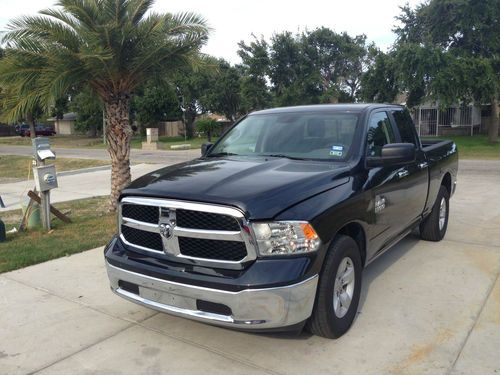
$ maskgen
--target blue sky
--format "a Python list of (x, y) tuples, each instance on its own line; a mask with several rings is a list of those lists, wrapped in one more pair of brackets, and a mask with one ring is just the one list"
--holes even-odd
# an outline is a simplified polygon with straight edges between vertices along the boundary
[[(350, 35), (366, 34), (369, 40), (374, 41), (380, 48), (385, 49), (394, 41), (394, 35), (391, 30), (395, 22), (394, 17), (399, 14), (399, 9), (406, 1), (413, 5), (423, 2), (419, 0), (329, 0), (309, 0), (300, 2), (279, 0), (255, 0), (251, 1), (229, 0), (157, 0), (154, 6), (154, 11), (167, 12), (195, 11), (205, 17), (213, 29), (210, 39), (203, 51), (212, 55), (225, 58), (233, 63), (238, 63), (237, 44), (240, 40), (250, 41), (252, 33), (258, 36), (262, 35), (267, 39), (275, 32), (287, 30), (294, 32), (324, 26), (328, 27), (338, 32), (347, 31)], [(35, 14), (38, 10), (53, 6), (56, 2), (52, 0), (0, 0), (0, 30), (4, 30), (10, 19), (27, 14)]]

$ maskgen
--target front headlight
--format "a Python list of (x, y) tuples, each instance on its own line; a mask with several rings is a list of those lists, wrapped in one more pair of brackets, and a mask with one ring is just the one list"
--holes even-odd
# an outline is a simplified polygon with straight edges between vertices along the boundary
[(258, 247), (259, 254), (263, 256), (278, 255), (287, 255), (307, 253), (317, 250), (321, 242), (315, 230), (308, 222), (302, 221), (279, 221), (275, 222), (252, 223), (252, 228), (256, 238)]

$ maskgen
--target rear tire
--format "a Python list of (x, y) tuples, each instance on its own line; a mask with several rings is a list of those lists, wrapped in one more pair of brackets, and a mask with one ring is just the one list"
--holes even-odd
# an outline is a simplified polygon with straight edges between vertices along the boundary
[(315, 304), (312, 315), (307, 324), (308, 330), (315, 335), (327, 338), (338, 338), (348, 331), (356, 315), (360, 296), (362, 264), (359, 248), (356, 242), (350, 237), (343, 235), (339, 235), (334, 240), (326, 256), (324, 265), (320, 275)]
[(420, 235), (422, 239), (435, 242), (440, 241), (443, 239), (446, 233), (447, 229), (449, 213), (449, 193), (445, 186), (441, 186), (438, 195), (431, 212), (420, 225)]

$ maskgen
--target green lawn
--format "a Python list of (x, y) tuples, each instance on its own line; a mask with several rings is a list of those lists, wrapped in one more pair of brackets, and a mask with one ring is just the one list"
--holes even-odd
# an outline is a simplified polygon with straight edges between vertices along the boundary
[[(41, 230), (32, 230), (20, 233), (7, 234), (7, 242), (0, 242), (0, 273), (9, 271), (91, 249), (106, 244), (116, 231), (116, 219), (114, 214), (107, 213), (108, 197), (101, 197), (54, 204), (54, 206), (63, 212), (72, 211), (69, 215), (74, 222), (68, 225), (53, 217), (52, 222), (53, 231), (47, 233)], [(1, 212), (0, 216), (5, 223), (8, 231), (14, 226), (18, 227), (21, 216), (20, 210)]]
[[(91, 138), (86, 136), (80, 135), (73, 135), (71, 136), (55, 136), (47, 137), (49, 140), (52, 147), (71, 148), (100, 148), (105, 146), (102, 143), (102, 138)], [(31, 146), (32, 144), (30, 137), (24, 137), (16, 136), (14, 137), (0, 137), (0, 144), (11, 145), (24, 145)]]
[(488, 142), (487, 136), (479, 135), (475, 136), (458, 136), (444, 137), (447, 139), (452, 139), (457, 145), (460, 159), (495, 159), (500, 160), (500, 139), (496, 144), (492, 144)]
[[(31, 169), (32, 165), (32, 158), (30, 157), (10, 155), (0, 155), (0, 179), (5, 178), (15, 178), (26, 179), (31, 172), (31, 179), (32, 177)], [(85, 168), (98, 166), (109, 165), (111, 161), (100, 160), (82, 159), (58, 158), (54, 162), (58, 172)]]

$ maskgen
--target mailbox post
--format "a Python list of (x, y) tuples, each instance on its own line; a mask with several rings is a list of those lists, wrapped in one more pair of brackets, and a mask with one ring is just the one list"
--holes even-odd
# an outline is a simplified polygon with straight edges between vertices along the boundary
[(55, 159), (55, 153), (50, 148), (50, 144), (47, 138), (38, 137), (33, 139), (34, 157), (36, 164), (33, 168), (33, 173), (35, 180), (36, 189), (40, 192), (41, 203), (42, 223), (45, 230), (50, 230), (51, 223), (50, 222), (50, 190), (58, 187), (55, 165), (45, 165), (45, 160)]

